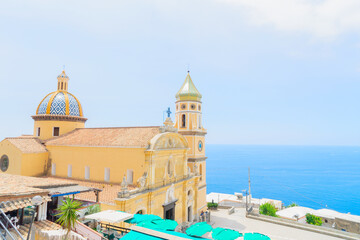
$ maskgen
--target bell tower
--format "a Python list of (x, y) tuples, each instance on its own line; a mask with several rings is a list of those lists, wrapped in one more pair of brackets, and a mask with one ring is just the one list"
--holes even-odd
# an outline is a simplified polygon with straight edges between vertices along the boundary
[(175, 126), (178, 130), (178, 133), (183, 135), (187, 140), (189, 145), (188, 158), (188, 165), (192, 172), (196, 173), (199, 176), (198, 181), (197, 212), (206, 209), (206, 167), (205, 144), (205, 136), (207, 133), (202, 124), (202, 104), (201, 100), (202, 96), (195, 86), (188, 71), (185, 81), (176, 95), (176, 101)]

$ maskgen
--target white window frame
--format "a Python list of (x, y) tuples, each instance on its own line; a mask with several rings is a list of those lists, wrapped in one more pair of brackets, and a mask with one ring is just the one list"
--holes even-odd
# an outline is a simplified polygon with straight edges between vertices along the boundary
[(104, 181), (109, 182), (110, 180), (110, 168), (105, 168), (104, 171)]
[(90, 167), (89, 166), (85, 166), (85, 174), (84, 178), (87, 180), (91, 179), (90, 178)]
[(133, 184), (133, 179), (134, 171), (131, 169), (127, 169), (127, 183), (129, 184)]
[(68, 177), (70, 177), (71, 179), (72, 175), (72, 166), (70, 163), (68, 166)]
[(51, 171), (52, 176), (55, 176), (56, 174), (56, 165), (57, 164), (53, 163), (52, 162)]

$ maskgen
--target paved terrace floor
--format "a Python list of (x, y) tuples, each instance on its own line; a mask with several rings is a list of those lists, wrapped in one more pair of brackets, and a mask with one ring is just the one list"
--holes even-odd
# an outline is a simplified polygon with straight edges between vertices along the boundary
[(245, 209), (241, 208), (235, 210), (235, 212), (229, 216), (226, 209), (220, 209), (216, 211), (211, 211), (211, 224), (213, 224), (213, 227), (223, 227), (233, 229), (243, 233), (248, 232), (256, 232), (264, 234), (268, 236), (273, 240), (340, 240), (341, 238), (334, 237), (317, 233), (312, 232), (290, 227), (280, 225), (257, 220), (248, 218), (245, 217)]

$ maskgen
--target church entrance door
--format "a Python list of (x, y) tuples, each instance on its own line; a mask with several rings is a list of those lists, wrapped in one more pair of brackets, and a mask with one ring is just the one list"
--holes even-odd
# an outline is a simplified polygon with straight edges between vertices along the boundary
[(192, 208), (190, 205), (188, 208), (188, 222), (192, 222)]
[(164, 219), (176, 220), (175, 219), (175, 205), (176, 201), (169, 203), (165, 205), (163, 205), (164, 211)]

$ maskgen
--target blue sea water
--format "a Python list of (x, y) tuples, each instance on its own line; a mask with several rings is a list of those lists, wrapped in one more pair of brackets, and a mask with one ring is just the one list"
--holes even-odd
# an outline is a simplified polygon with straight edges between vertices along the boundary
[(356, 146), (277, 146), (255, 145), (217, 145), (207, 144), (207, 192), (235, 193), (248, 188), (248, 167), (250, 167), (251, 175), (251, 191), (254, 198), (268, 198), (282, 200), (286, 206), (294, 201), (299, 205), (318, 209), (327, 207), (345, 213), (349, 212), (360, 216), (360, 147)]

